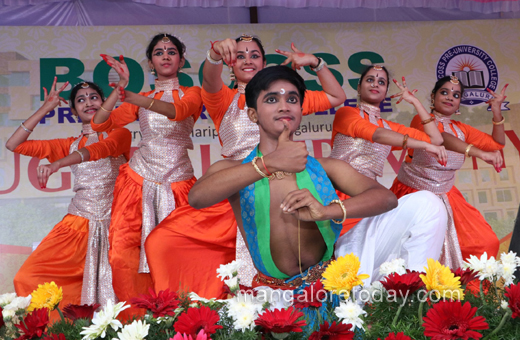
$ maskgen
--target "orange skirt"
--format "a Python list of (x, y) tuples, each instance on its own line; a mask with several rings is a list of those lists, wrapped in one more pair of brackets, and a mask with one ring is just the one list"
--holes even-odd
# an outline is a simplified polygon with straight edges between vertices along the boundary
[[(109, 258), (112, 269), (114, 291), (120, 301), (127, 301), (142, 294), (148, 294), (148, 289), (153, 286), (150, 274), (144, 273), (138, 273), (141, 243), (142, 221), (142, 192), (143, 178), (133, 171), (127, 163), (121, 166), (115, 185), (109, 236), (110, 247)], [(195, 181), (195, 177), (189, 180), (171, 183), (171, 187), (175, 199), (176, 209), (188, 204), (188, 194)], [(143, 312), (138, 309), (130, 308), (122, 312), (124, 317)]]
[[(461, 249), (462, 257), (465, 261), (472, 255), (479, 257), (486, 251), (488, 256), (497, 256), (499, 248), (499, 241), (496, 235), (479, 211), (468, 203), (457, 188), (453, 186), (450, 191), (446, 193), (453, 212), (453, 218)], [(396, 178), (390, 190), (399, 198), (407, 194), (419, 191), (402, 183)]]
[(198, 210), (188, 205), (176, 209), (151, 232), (146, 241), (146, 253), (156, 293), (168, 288), (172, 291), (194, 292), (205, 298), (224, 298), (228, 295), (224, 291), (224, 284), (217, 276), (217, 268), (222, 264), (227, 264), (235, 259), (237, 226), (234, 214), (228, 201), (224, 200), (216, 205), (203, 209)]
[[(80, 304), (83, 279), (83, 274), (88, 243), (89, 227), (89, 220), (75, 215), (67, 214), (51, 231), (41, 242), (34, 252), (29, 256), (15, 276), (14, 281), (15, 292), (19, 296), (26, 296), (32, 293), (41, 284), (54, 281), (63, 290), (63, 298), (59, 305), (62, 308), (68, 304)], [(54, 320), (58, 320), (59, 316), (55, 310), (50, 317)]]

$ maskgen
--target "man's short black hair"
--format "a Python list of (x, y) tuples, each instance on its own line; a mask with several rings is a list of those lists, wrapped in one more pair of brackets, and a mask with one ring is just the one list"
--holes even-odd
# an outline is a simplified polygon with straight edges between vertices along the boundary
[(250, 80), (245, 89), (246, 103), (248, 107), (257, 109), (257, 100), (260, 92), (268, 89), (274, 81), (285, 80), (292, 84), (296, 87), (300, 97), (300, 105), (303, 104), (306, 88), (303, 78), (294, 70), (286, 66), (270, 66), (272, 67), (267, 67), (261, 70)]

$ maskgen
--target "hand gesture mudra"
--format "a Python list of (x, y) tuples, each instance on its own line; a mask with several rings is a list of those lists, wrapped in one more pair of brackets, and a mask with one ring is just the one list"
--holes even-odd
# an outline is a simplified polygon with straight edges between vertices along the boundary
[(60, 96), (61, 93), (69, 84), (68, 80), (59, 90), (56, 90), (57, 77), (54, 77), (54, 81), (50, 90), (50, 92), (49, 93), (45, 87), (43, 87), (44, 93), (44, 102), (43, 106), (47, 112), (52, 111), (57, 106), (61, 106), (61, 103), (68, 104), (68, 103), (65, 99)]
[(318, 58), (314, 55), (305, 53), (301, 51), (295, 47), (294, 43), (291, 43), (292, 52), (289, 51), (285, 51), (277, 49), (274, 51), (287, 57), (287, 59), (280, 65), (287, 65), (290, 63), (293, 70), (300, 70), (302, 67), (307, 66), (316, 67), (319, 62)]
[(494, 97), (485, 102), (492, 108), (494, 107), (500, 110), (502, 104), (506, 98), (508, 96), (505, 96), (505, 92), (509, 84), (506, 84), (502, 89), (499, 94), (495, 93), (495, 92), (488, 88), (486, 90)]
[(119, 61), (108, 55), (104, 54), (100, 54), (100, 55), (106, 63), (116, 71), (120, 78), (120, 80), (124, 81), (127, 84), (129, 80), (129, 70), (127, 65), (122, 54), (119, 57)]
[(412, 91), (409, 90), (406, 83), (405, 77), (402, 77), (402, 86), (397, 80), (393, 79), (393, 81), (398, 88), (399, 88), (400, 92), (391, 96), (390, 98), (394, 98), (399, 97), (398, 101), (395, 103), (398, 104), (403, 100), (404, 100), (409, 103), (413, 103), (411, 102), (416, 98), (414, 94), (419, 90), (415, 89)]

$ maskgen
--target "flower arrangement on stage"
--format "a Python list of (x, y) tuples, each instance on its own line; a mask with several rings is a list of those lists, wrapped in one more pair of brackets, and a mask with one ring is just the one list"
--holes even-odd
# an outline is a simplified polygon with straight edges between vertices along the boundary
[[(301, 339), (306, 338), (314, 340), (327, 339), (421, 340), (468, 339), (520, 339), (520, 284), (515, 283), (514, 271), (520, 264), (520, 258), (513, 252), (502, 254), (499, 260), (483, 255), (479, 258), (473, 256), (460, 268), (453, 270), (431, 259), (423, 273), (406, 270), (404, 260), (396, 259), (381, 266), (379, 273), (385, 277), (367, 287), (361, 287), (367, 274), (359, 274), (359, 260), (351, 254), (332, 262), (319, 280), (296, 291), (280, 291), (264, 287), (252, 288), (241, 286), (236, 274), (241, 264), (235, 261), (218, 269), (218, 275), (226, 284), (229, 295), (227, 300), (205, 299), (194, 293), (186, 294), (164, 291), (156, 293), (152, 290), (147, 294), (131, 299), (130, 305), (148, 310), (144, 316), (124, 323), (118, 319), (119, 313), (130, 306), (125, 302), (107, 302), (105, 306), (95, 305), (68, 305), (60, 310), (59, 305), (63, 292), (54, 282), (41, 284), (29, 297), (18, 297), (15, 293), (0, 295), (0, 339), (13, 340), (39, 339), (48, 340), (142, 340)], [(49, 324), (49, 314), (56, 308), (62, 320)]]

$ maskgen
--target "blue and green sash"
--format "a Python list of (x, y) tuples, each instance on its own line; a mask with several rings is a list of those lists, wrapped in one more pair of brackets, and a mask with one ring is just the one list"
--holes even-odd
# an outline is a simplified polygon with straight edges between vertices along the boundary
[[(264, 274), (274, 278), (283, 279), (290, 278), (277, 268), (271, 255), (270, 242), (270, 194), (269, 181), (266, 177), (240, 190), (240, 201), (242, 222), (251, 255), (256, 268)], [(321, 165), (315, 158), (308, 156), (306, 169), (302, 172), (296, 174), (296, 181), (299, 189), (308, 189), (317, 200), (325, 206), (338, 197), (326, 173)], [(327, 261), (332, 257), (335, 243), (343, 226), (330, 220), (316, 222), (327, 248), (321, 261)], [(255, 156), (261, 156), (258, 146), (244, 159), (243, 163), (250, 163)]]

